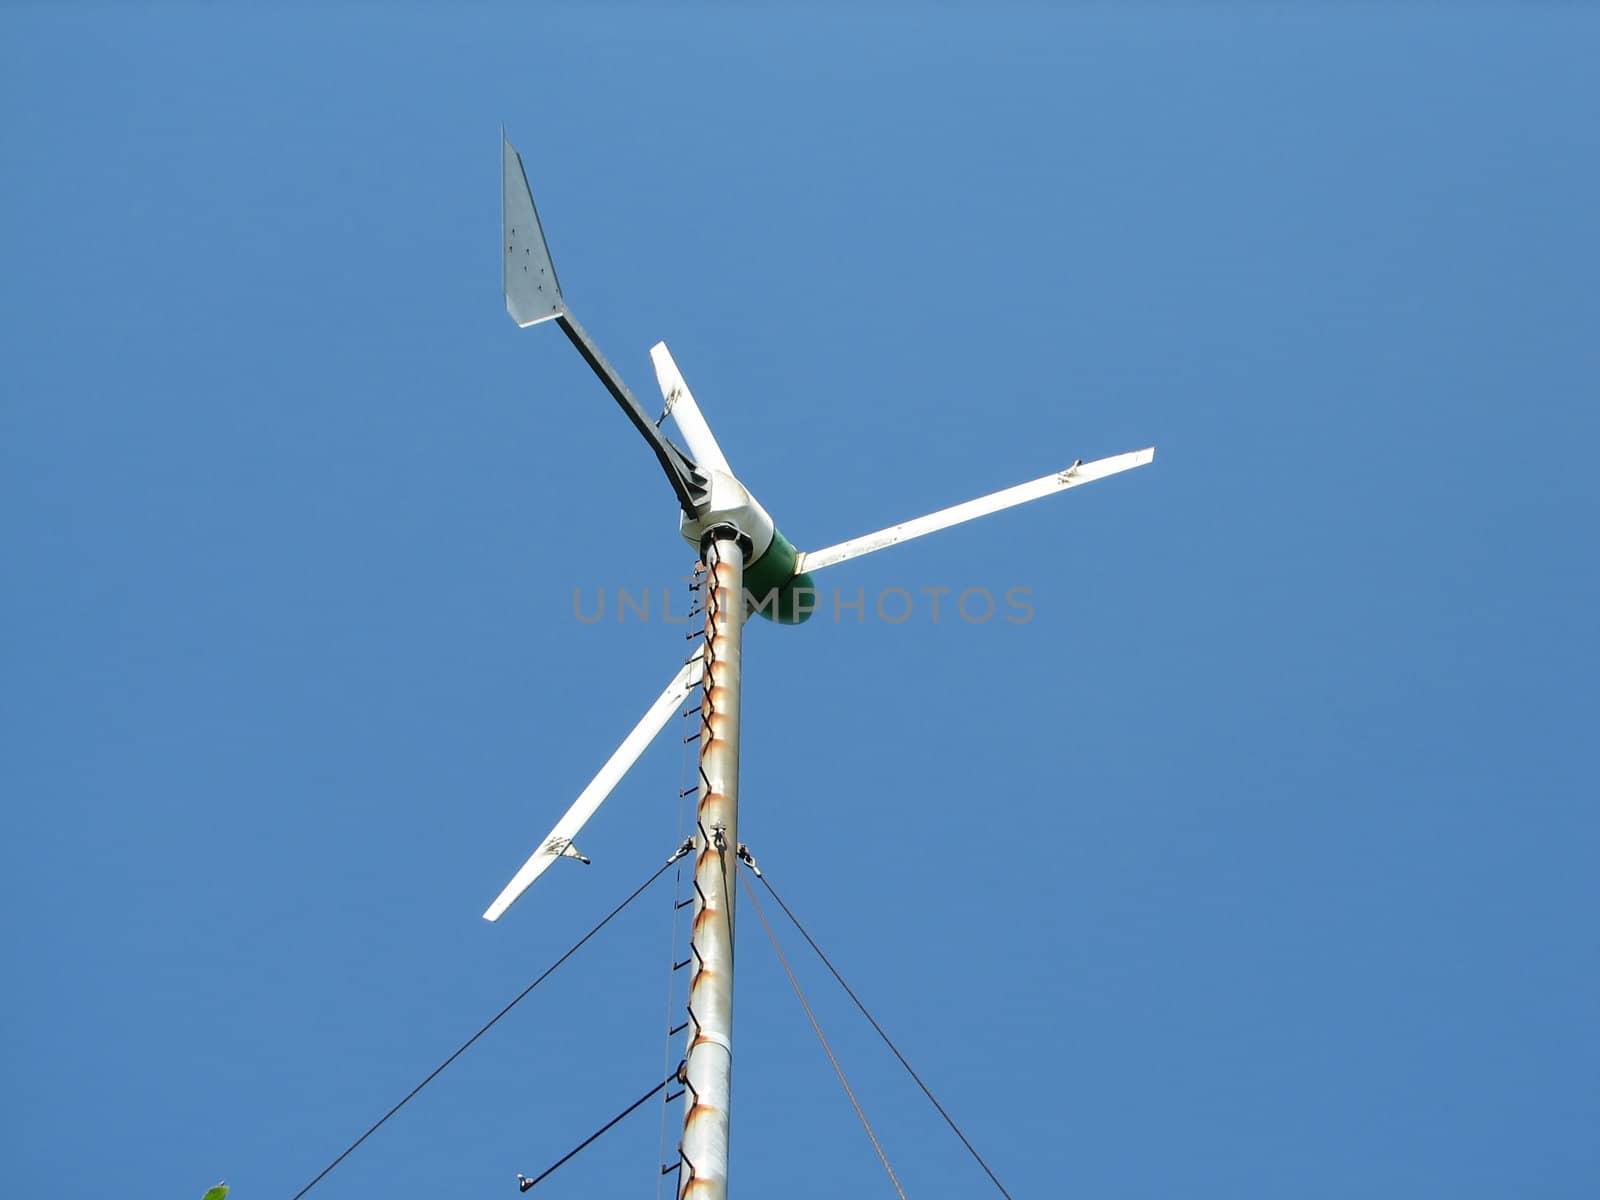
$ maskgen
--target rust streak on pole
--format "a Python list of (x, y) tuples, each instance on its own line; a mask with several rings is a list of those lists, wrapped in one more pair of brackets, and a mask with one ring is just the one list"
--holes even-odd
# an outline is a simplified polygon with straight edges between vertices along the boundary
[(744, 553), (737, 532), (725, 526), (708, 530), (701, 552), (707, 567), (705, 657), (701, 706), (701, 729), (691, 950), (693, 972), (690, 984), (688, 1045), (685, 1061), (684, 1127), (679, 1200), (722, 1200), (726, 1197), (731, 1088), (734, 901), (733, 884), (736, 865), (742, 632), (745, 613), (743, 579)]

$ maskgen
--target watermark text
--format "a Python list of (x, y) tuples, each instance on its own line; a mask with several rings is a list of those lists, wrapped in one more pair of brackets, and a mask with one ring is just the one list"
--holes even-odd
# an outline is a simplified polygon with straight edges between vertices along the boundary
[[(923, 619), (934, 624), (954, 620), (975, 625), (996, 621), (1017, 625), (1033, 621), (1032, 588), (1012, 587), (999, 592), (980, 586), (959, 589), (941, 585), (914, 588), (886, 587), (871, 596), (860, 586), (854, 589), (793, 587), (774, 589), (762, 595), (746, 594), (746, 613), (786, 620), (829, 619), (836, 624), (878, 622), (895, 625)], [(614, 587), (572, 588), (572, 612), (578, 622), (589, 625), (603, 622), (687, 624), (694, 618), (682, 588)]]

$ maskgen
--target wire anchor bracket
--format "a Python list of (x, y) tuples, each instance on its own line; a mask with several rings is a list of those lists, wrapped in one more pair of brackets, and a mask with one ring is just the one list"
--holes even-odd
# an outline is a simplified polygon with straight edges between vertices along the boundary
[(763, 878), (762, 873), (752, 853), (746, 844), (740, 843), (737, 849), (738, 860), (746, 866), (758, 878)]

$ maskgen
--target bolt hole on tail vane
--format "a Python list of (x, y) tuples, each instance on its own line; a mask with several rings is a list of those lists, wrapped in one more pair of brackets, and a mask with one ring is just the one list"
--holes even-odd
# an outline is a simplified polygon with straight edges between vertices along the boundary
[(814, 608), (814, 573), (944, 529), (1152, 463), (1153, 446), (1087, 462), (1080, 459), (1038, 478), (823, 548), (801, 551), (786, 537), (729, 463), (667, 345), (659, 342), (648, 351), (664, 407), (653, 418), (573, 314), (563, 291), (520, 155), (502, 132), (503, 198), (503, 285), (507, 311), (520, 328), (555, 322), (647, 445), (667, 480), (678, 508), (679, 532), (708, 570), (703, 595), (704, 636), (688, 661), (676, 665), (671, 681), (483, 914), (496, 922), (557, 858), (588, 862), (575, 843), (585, 824), (698, 687), (700, 693), (699, 784), (693, 853), (694, 884), (688, 1048), (683, 1070), (685, 1115), (678, 1194), (686, 1200), (720, 1200), (726, 1193), (732, 1039), (732, 947), (737, 819), (742, 636), (750, 615), (778, 625), (801, 625)]

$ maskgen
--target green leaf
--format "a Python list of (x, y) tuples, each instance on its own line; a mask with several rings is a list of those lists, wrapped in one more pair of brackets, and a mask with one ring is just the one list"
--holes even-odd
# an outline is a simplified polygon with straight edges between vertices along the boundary
[(230, 1188), (224, 1183), (220, 1183), (207, 1191), (201, 1200), (225, 1200)]

